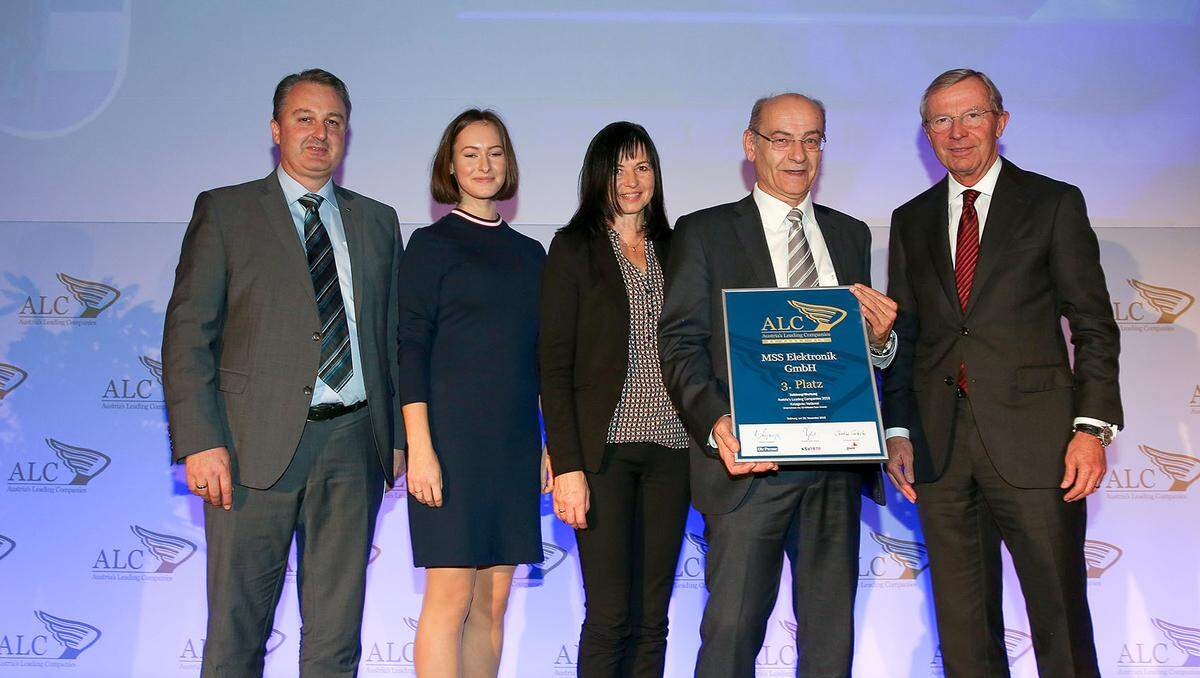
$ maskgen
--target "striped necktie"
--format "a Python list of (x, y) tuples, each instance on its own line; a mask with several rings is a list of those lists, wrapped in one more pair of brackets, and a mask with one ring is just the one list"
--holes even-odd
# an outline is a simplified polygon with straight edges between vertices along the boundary
[(320, 332), (321, 350), (318, 377), (331, 388), (339, 392), (349, 381), (353, 373), (353, 367), (348, 326), (336, 263), (329, 234), (319, 215), (319, 207), (323, 201), (323, 197), (309, 192), (298, 200), (305, 209), (304, 228), (307, 259), (322, 327)]
[[(979, 243), (979, 225), (978, 214), (974, 204), (981, 192), (969, 189), (963, 192), (963, 207), (960, 219), (956, 242), (955, 271), (956, 286), (961, 308), (965, 312), (970, 296), (980, 250)], [(965, 392), (968, 388), (965, 362), (961, 362), (956, 381), (959, 387)]]
[(793, 287), (813, 287), (817, 285), (818, 276), (814, 260), (802, 226), (802, 211), (794, 207), (785, 217), (790, 224), (788, 239), (788, 286)]

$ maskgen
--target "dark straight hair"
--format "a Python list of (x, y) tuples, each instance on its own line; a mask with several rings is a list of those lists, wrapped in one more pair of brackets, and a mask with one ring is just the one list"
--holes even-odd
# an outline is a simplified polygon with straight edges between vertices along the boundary
[(572, 232), (596, 236), (605, 234), (609, 225), (621, 214), (616, 199), (615, 182), (621, 161), (633, 156), (643, 149), (654, 174), (655, 185), (651, 200), (643, 210), (645, 236), (653, 240), (666, 235), (670, 229), (664, 206), (663, 183), (658, 153), (647, 131), (641, 125), (621, 120), (607, 125), (591, 140), (585, 155), (579, 179), (579, 206), (573, 217), (559, 232)]
[(272, 116), (274, 120), (281, 121), (282, 109), (287, 96), (296, 85), (305, 82), (331, 87), (341, 99), (348, 117), (351, 110), (351, 103), (347, 88), (343, 81), (331, 73), (322, 69), (317, 68), (306, 70), (285, 76), (277, 85), (273, 98), (273, 109)]

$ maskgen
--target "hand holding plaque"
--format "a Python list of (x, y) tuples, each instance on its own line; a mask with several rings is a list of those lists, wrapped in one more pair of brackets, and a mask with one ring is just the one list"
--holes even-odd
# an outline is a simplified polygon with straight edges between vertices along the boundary
[[(740, 443), (735, 462), (813, 463), (881, 462), (887, 459), (876, 384), (869, 354), (868, 322), (857, 295), (846, 287), (781, 289), (723, 290), (733, 429)], [(873, 316), (871, 334), (886, 336), (894, 319), (894, 308), (890, 320), (888, 306), (868, 295), (866, 314)]]

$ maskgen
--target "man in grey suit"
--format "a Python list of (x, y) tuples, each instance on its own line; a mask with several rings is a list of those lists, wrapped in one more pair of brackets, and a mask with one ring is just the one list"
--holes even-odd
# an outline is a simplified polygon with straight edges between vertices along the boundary
[(316, 68), (285, 77), (276, 88), (271, 129), (280, 157), (279, 167), (264, 179), (200, 193), (185, 236), (164, 328), (164, 385), (174, 460), (184, 462), (189, 490), (206, 500), (208, 626), (202, 676), (238, 677), (263, 674), (265, 647), (284, 580), (290, 543), (295, 535), (298, 555), (297, 581), (303, 618), (299, 674), (306, 677), (355, 675), (359, 658), (366, 566), (384, 486), (401, 470), (403, 427), (395, 399), (398, 378), (396, 280), (401, 241), (394, 209), (333, 184), (332, 176), (342, 159), (350, 109), (349, 95), (340, 78)]
[(708, 549), (705, 577), (709, 595), (700, 629), (702, 642), (696, 666), (697, 678), (752, 678), (778, 591), (784, 554), (791, 562), (793, 610), (796, 619), (797, 673), (802, 676), (849, 676), (853, 652), (853, 620), (862, 491), (882, 503), (880, 469), (842, 465), (788, 466), (734, 462), (739, 445), (731, 423), (721, 289), (850, 285), (870, 326), (873, 365), (885, 368), (895, 355), (896, 338), (892, 330), (897, 304), (870, 287), (870, 232), (862, 221), (813, 202), (811, 194), (825, 143), (825, 109), (819, 101), (799, 94), (783, 94), (756, 101), (742, 139), (747, 159), (755, 165), (756, 182), (752, 194), (739, 201), (702, 210), (678, 219), (668, 266), (659, 340), (664, 380), (693, 438), (690, 478), (694, 505), (704, 514)]

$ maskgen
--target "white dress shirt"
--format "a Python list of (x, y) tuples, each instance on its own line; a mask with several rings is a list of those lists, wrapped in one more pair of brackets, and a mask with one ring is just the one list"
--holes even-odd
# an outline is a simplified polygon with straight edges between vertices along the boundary
[[(948, 174), (948, 209), (949, 243), (952, 266), (956, 264), (958, 231), (963, 208), (963, 193), (967, 190), (975, 190), (979, 192), (974, 204), (978, 219), (978, 234), (981, 242), (995, 188), (1002, 166), (1002, 159), (998, 156), (993, 164), (974, 186), (968, 187), (959, 183), (952, 174)], [(1108, 427), (1115, 434), (1116, 428), (1104, 421), (1087, 417), (1075, 417), (1073, 424), (1089, 424), (1102, 427)], [(909, 429), (901, 427), (886, 428), (885, 437), (899, 436), (907, 438), (911, 435)]]
[[(756, 183), (752, 192), (760, 217), (768, 248), (777, 287), (789, 287), (788, 273), (789, 237), (791, 222), (787, 220), (787, 215), (793, 208), (786, 203), (766, 193)], [(819, 287), (831, 287), (840, 285), (829, 252), (814, 213), (811, 191), (797, 207), (802, 213), (801, 225), (817, 270)], [(890, 334), (886, 352), (882, 354), (870, 353), (872, 365), (883, 370), (890, 365), (895, 356), (898, 344), (894, 330)], [(711, 447), (717, 448), (714, 436), (710, 433), (708, 442)]]
[[(325, 199), (318, 208), (319, 215), (328, 233), (331, 243), (347, 320), (353, 366), (353, 374), (340, 393), (317, 377), (313, 389), (312, 405), (328, 403), (349, 405), (366, 399), (365, 384), (362, 375), (362, 363), (359, 346), (354, 300), (351, 264), (346, 236), (332, 181), (328, 180), (320, 190), (313, 192)], [(277, 173), (287, 204), (303, 248), (304, 244), (304, 218), (306, 210), (298, 199), (311, 192), (279, 167)]]

